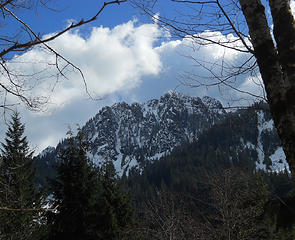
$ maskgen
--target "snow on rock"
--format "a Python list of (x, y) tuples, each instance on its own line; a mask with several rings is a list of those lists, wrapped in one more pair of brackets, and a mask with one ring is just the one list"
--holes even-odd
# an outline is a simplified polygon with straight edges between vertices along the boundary
[[(257, 147), (256, 147), (258, 158), (256, 164), (256, 169), (261, 169), (265, 171), (278, 171), (276, 172), (282, 171), (286, 169), (289, 171), (289, 166), (287, 162), (286, 161), (286, 157), (284, 152), (281, 146), (275, 147), (277, 148), (271, 148), (272, 151), (269, 153), (265, 153), (263, 147), (264, 145), (262, 141), (262, 134), (267, 132), (268, 133), (276, 134), (275, 131), (274, 123), (272, 119), (266, 121), (265, 112), (261, 110), (257, 112), (257, 128), (258, 132), (257, 141)], [(264, 161), (267, 156), (270, 160), (270, 165), (267, 167)], [(276, 149), (275, 151), (273, 150)]]
[(286, 157), (284, 152), (282, 148), (283, 147), (278, 147), (274, 153), (270, 156), (271, 162), (272, 160), (272, 165), (271, 169), (278, 172), (286, 170), (289, 171), (289, 166), (286, 160)]
[(127, 174), (132, 167), (138, 167), (144, 165), (144, 162), (153, 161), (168, 153), (175, 147), (185, 142), (197, 139), (200, 133), (219, 121), (224, 118), (225, 113), (220, 102), (212, 98), (206, 97), (201, 98), (185, 96), (179, 93), (170, 91), (159, 99), (155, 99), (142, 103), (136, 103), (128, 104), (124, 102), (117, 103), (110, 107), (103, 107), (93, 119), (89, 120), (82, 130), (89, 141), (90, 147), (90, 152), (89, 157), (97, 164), (105, 159), (112, 160), (118, 175)]
[[(131, 168), (136, 168), (140, 171), (150, 162), (154, 161), (171, 152), (175, 147), (187, 142), (191, 142), (197, 140), (202, 132), (210, 128), (215, 124), (220, 122), (226, 118), (227, 114), (219, 101), (210, 97), (202, 97), (204, 98), (186, 96), (179, 93), (170, 91), (158, 99), (153, 99), (143, 103), (136, 103), (128, 104), (124, 102), (120, 102), (110, 106), (103, 107), (93, 118), (88, 121), (82, 129), (83, 134), (89, 145), (89, 150), (86, 155), (92, 160), (95, 165), (99, 166), (106, 161), (112, 161), (116, 172), (120, 176), (127, 174)], [(267, 171), (280, 171), (285, 169), (289, 169), (285, 156), (278, 140), (277, 134), (270, 113), (264, 110), (251, 113), (256, 114), (253, 119), (252, 133), (241, 135), (240, 140), (237, 142), (238, 146), (233, 145), (232, 148), (237, 148), (237, 154), (244, 150), (249, 150), (253, 153), (257, 152), (256, 169), (261, 169)], [(48, 146), (39, 156), (41, 158), (57, 149)], [(229, 156), (230, 160), (234, 156)], [(240, 117), (241, 113), (236, 114)]]
[(210, 110), (220, 114), (223, 114), (225, 111), (221, 103), (217, 100), (208, 96), (204, 96), (202, 99), (202, 101), (207, 108), (208, 106), (208, 109), (212, 109)]
[[(93, 118), (88, 121), (82, 129), (83, 134), (89, 145), (89, 150), (86, 155), (92, 160), (95, 165), (99, 166), (106, 161), (112, 161), (116, 172), (120, 176), (127, 175), (130, 169), (135, 168), (140, 171), (150, 162), (154, 161), (171, 152), (175, 147), (187, 142), (191, 142), (197, 140), (202, 132), (210, 128), (215, 124), (221, 122), (227, 115), (220, 102), (215, 99), (208, 97), (203, 98), (186, 96), (172, 91), (157, 99), (153, 99), (144, 103), (136, 103), (128, 104), (124, 102), (120, 102), (110, 106), (103, 107)], [(267, 171), (281, 171), (285, 169), (289, 170), (285, 156), (279, 142), (273, 121), (269, 112), (261, 110), (256, 112), (251, 127), (251, 133), (242, 135), (237, 143), (233, 144), (232, 149), (236, 148), (238, 153), (244, 150), (249, 150), (253, 153), (257, 152), (256, 169), (261, 169)], [(56, 150), (52, 147), (47, 147), (38, 157), (42, 157)], [(240, 112), (237, 116), (242, 117)], [(234, 156), (229, 156), (230, 160)]]
[(264, 129), (264, 116), (263, 111), (258, 111), (257, 114), (257, 126), (258, 130), (257, 143), (256, 151), (257, 151), (258, 158), (256, 162), (256, 169), (266, 170), (266, 166), (264, 162), (264, 157), (265, 157), (263, 149), (263, 145), (261, 139), (261, 134)]
[(55, 147), (49, 146), (43, 150), (39, 155), (41, 157), (43, 157), (48, 154), (55, 151)]

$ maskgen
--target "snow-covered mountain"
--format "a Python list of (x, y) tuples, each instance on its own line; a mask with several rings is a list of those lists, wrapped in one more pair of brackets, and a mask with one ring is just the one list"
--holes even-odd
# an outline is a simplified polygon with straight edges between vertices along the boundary
[[(127, 174), (130, 169), (134, 167), (142, 170), (147, 163), (170, 153), (175, 147), (189, 142), (198, 141), (200, 136), (213, 127), (218, 128), (223, 126), (222, 123), (233, 119), (231, 125), (227, 126), (229, 132), (233, 125), (235, 125), (235, 138), (237, 141), (232, 142), (230, 148), (235, 150), (235, 152), (250, 151), (257, 168), (278, 171), (288, 167), (285, 161), (285, 157), (283, 152), (270, 115), (267, 109), (263, 110), (255, 110), (254, 108), (240, 112), (232, 113), (226, 113), (222, 105), (218, 100), (208, 97), (199, 98), (186, 96), (178, 93), (170, 92), (158, 99), (154, 99), (144, 103), (137, 103), (129, 104), (122, 102), (102, 108), (93, 118), (88, 121), (82, 129), (85, 138), (89, 145), (89, 149), (88, 156), (96, 165), (100, 165), (104, 160), (111, 160), (114, 164), (115, 168), (119, 175)], [(39, 156), (38, 162), (48, 162), (55, 161), (57, 149), (47, 148)], [(57, 148), (61, 147), (63, 143), (60, 143)]]
[(87, 141), (90, 145), (89, 157), (97, 164), (107, 159), (112, 160), (117, 171), (121, 173), (126, 172), (133, 167), (137, 167), (142, 168), (146, 162), (157, 159), (165, 154), (168, 154), (173, 148), (186, 142), (196, 140), (201, 132), (223, 119), (225, 113), (220, 102), (212, 98), (206, 97), (202, 98), (185, 96), (178, 93), (171, 92), (166, 94), (159, 99), (154, 99), (142, 104), (134, 103), (130, 105), (124, 102), (118, 103), (110, 107), (105, 107), (101, 109), (97, 115), (86, 123), (82, 130)]
[(238, 112), (236, 113), (241, 120), (245, 119), (244, 122), (244, 134), (240, 134), (240, 143), (236, 145), (237, 149), (240, 148), (248, 150), (254, 153), (251, 157), (255, 161), (256, 169), (260, 169), (266, 171), (282, 171), (286, 169), (289, 171), (289, 167), (278, 136), (270, 113), (266, 104), (260, 104), (260, 106), (251, 108), (244, 110), (242, 114)]
[[(226, 113), (223, 108), (220, 102), (215, 99), (208, 97), (201, 98), (185, 96), (181, 94), (173, 92), (169, 92), (159, 99), (154, 99), (142, 104), (138, 103), (128, 104), (124, 102), (117, 103), (111, 106), (103, 107), (93, 118), (88, 121), (82, 129), (85, 138), (89, 145), (89, 150), (88, 155), (93, 162), (98, 165), (105, 160), (112, 160), (117, 172), (121, 175), (133, 167), (143, 168), (147, 161), (152, 161), (170, 152), (173, 148), (186, 142), (190, 142), (196, 140), (199, 134), (224, 118)], [(49, 148), (40, 154), (40, 158), (46, 159), (48, 151), (52, 156), (52, 148)]]

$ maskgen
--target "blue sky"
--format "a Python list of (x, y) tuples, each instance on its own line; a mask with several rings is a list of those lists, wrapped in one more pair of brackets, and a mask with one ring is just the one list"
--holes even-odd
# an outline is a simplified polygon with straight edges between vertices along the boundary
[[(190, 76), (186, 73), (197, 73), (205, 78), (209, 75), (204, 69), (197, 66), (190, 56), (208, 61), (217, 61), (224, 57), (229, 63), (238, 63), (246, 57), (238, 52), (230, 51), (214, 46), (206, 46), (197, 50), (191, 48), (191, 43), (187, 40), (173, 39), (153, 22), (140, 15), (137, 9), (132, 8), (128, 3), (124, 3), (119, 6), (115, 5), (108, 6), (95, 22), (84, 26), (80, 29), (69, 32), (50, 44), (55, 49), (83, 71), (91, 95), (101, 100), (94, 101), (88, 98), (80, 75), (76, 71), (68, 70), (67, 79), (62, 79), (51, 94), (50, 90), (55, 83), (55, 78), (47, 79), (48, 74), (54, 75), (56, 68), (47, 68), (47, 75), (40, 76), (45, 81), (33, 90), (33, 94), (50, 96), (50, 102), (42, 112), (31, 112), (21, 106), (17, 107), (23, 117), (23, 121), (26, 125), (26, 133), (33, 149), (39, 152), (49, 145), (54, 146), (65, 136), (69, 126), (75, 127), (76, 123), (82, 126), (87, 120), (95, 115), (101, 107), (112, 104), (118, 101), (125, 101), (129, 103), (135, 101), (142, 102), (152, 98), (158, 98), (171, 89), (195, 96), (201, 96), (208, 95), (216, 98), (226, 104), (233, 99), (247, 98), (227, 89), (209, 88), (189, 88), (179, 84)], [(64, 1), (52, 1), (52, 7), (61, 11), (46, 11), (42, 8), (36, 10), (34, 16), (28, 14), (24, 18), (36, 32), (40, 32), (41, 36), (58, 31), (72, 21), (78, 21), (82, 18), (86, 19), (94, 14), (104, 1), (90, 0), (84, 1), (78, 0)], [(43, 62), (54, 61), (47, 52), (37, 48), (19, 56), (8, 63), (22, 72), (39, 71), (42, 67)], [(248, 76), (242, 76), (236, 84), (241, 88), (261, 95), (261, 89), (257, 84), (253, 84), (253, 79)], [(224, 36), (218, 32), (216, 38), (225, 40), (234, 36)], [(0, 135), (4, 134), (6, 126), (2, 124)], [(163, 6), (158, 9), (168, 12), (167, 8)], [(29, 62), (20, 66), (19, 62)], [(13, 102), (16, 99), (9, 99)]]
[[(51, 11), (38, 4), (34, 11), (34, 15), (32, 17), (32, 11), (27, 12), (24, 16), (24, 20), (29, 23), (35, 31), (45, 34), (49, 32), (54, 32), (59, 30), (65, 26), (67, 22), (71, 20), (78, 21), (82, 19), (86, 19), (92, 17), (102, 6), (104, 1), (98, 0), (89, 0), (85, 1), (73, 0), (69, 1), (65, 0), (58, 1), (54, 0), (48, 2), (48, 7), (54, 9)], [(113, 27), (119, 24), (128, 20), (137, 15), (138, 15), (138, 11), (132, 7), (129, 3), (119, 4), (113, 4), (106, 7), (105, 9), (95, 22), (89, 24), (83, 28), (89, 29), (90, 27), (95, 26), (103, 25), (107, 27)]]

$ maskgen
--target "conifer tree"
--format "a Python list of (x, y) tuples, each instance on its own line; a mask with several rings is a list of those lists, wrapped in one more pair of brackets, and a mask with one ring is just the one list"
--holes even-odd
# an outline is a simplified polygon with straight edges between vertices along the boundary
[(115, 177), (107, 170), (103, 171), (98, 168), (94, 167), (86, 155), (87, 147), (80, 131), (75, 139), (70, 132), (70, 138), (66, 139), (65, 144), (65, 148), (59, 153), (59, 160), (57, 168), (57, 179), (50, 181), (53, 193), (54, 208), (58, 207), (56, 213), (50, 213), (48, 217), (48, 222), (50, 226), (50, 230), (49, 239), (59, 240), (60, 239), (83, 240), (117, 239), (123, 231), (123, 229), (130, 221), (132, 214), (125, 196), (119, 192), (119, 188), (115, 181)]
[(16, 111), (11, 117), (8, 129), (6, 133), (5, 143), (1, 143), (2, 147), (1, 149), (0, 176), (0, 239), (20, 240), (35, 239), (39, 236), (37, 233), (40, 229), (41, 211), (41, 203), (42, 201), (41, 196), (37, 191), (34, 182), (35, 171), (32, 166), (33, 162), (33, 152), (29, 148), (26, 136), (23, 136), (25, 127), (21, 122), (19, 114)]
[(99, 235), (97, 226), (98, 222), (93, 212), (97, 199), (99, 186), (97, 171), (90, 163), (86, 155), (86, 146), (80, 134), (76, 140), (72, 137), (72, 132), (69, 132), (70, 137), (65, 142), (66, 146), (59, 154), (59, 162), (57, 168), (57, 178), (50, 181), (53, 193), (54, 202), (55, 208), (57, 205), (57, 213), (50, 213), (48, 219), (50, 227), (49, 239), (57, 240), (62, 239), (85, 240), (98, 239)]
[(111, 161), (106, 161), (100, 170), (100, 181), (102, 185), (102, 189), (101, 198), (99, 205), (100, 212), (102, 225), (100, 226), (104, 239), (111, 239), (109, 240), (121, 239), (125, 233), (128, 227), (132, 224), (133, 216), (133, 212), (129, 201), (126, 195), (122, 191), (118, 182), (118, 179), (113, 165)]

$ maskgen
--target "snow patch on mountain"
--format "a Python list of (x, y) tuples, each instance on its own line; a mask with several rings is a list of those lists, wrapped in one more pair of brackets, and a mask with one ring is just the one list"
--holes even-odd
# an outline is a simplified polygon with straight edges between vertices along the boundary
[[(256, 151), (257, 149), (258, 158), (256, 164), (256, 168), (259, 169), (273, 171), (278, 171), (276, 172), (282, 171), (286, 169), (289, 171), (289, 166), (286, 160), (286, 157), (284, 152), (281, 146), (278, 146), (275, 148), (270, 149), (270, 153), (267, 154), (269, 155), (264, 155), (266, 154), (263, 147), (265, 147), (265, 143), (262, 142), (262, 134), (274, 134), (275, 130), (275, 128), (274, 123), (272, 119), (266, 120), (265, 114), (262, 110), (257, 112), (257, 123), (258, 133), (257, 142), (257, 146)], [(265, 160), (265, 156), (267, 156), (270, 160), (270, 165), (266, 167)]]
[(290, 172), (288, 163), (287, 163), (285, 154), (282, 148), (283, 147), (278, 147), (274, 153), (270, 156), (270, 158), (272, 162), (272, 171), (278, 171), (276, 172), (284, 171), (285, 169)]
[[(175, 147), (188, 142), (197, 141), (202, 133), (217, 123), (223, 123), (227, 115), (220, 102), (215, 99), (208, 97), (199, 98), (187, 96), (172, 91), (157, 99), (153, 99), (143, 103), (136, 103), (128, 104), (124, 102), (120, 102), (110, 106), (103, 107), (93, 118), (88, 121), (82, 129), (83, 134), (89, 145), (89, 150), (86, 155), (92, 160), (95, 165), (100, 166), (106, 161), (112, 161), (115, 169), (119, 176), (128, 175), (129, 170), (135, 167), (138, 171), (142, 171), (146, 165), (170, 153)], [(229, 156), (230, 161), (244, 151), (250, 150), (253, 156), (256, 165), (256, 169), (261, 169), (267, 171), (280, 171), (284, 169), (289, 169), (275, 129), (274, 124), (269, 112), (261, 110), (257, 111), (249, 110), (244, 116), (241, 112), (236, 115), (237, 119), (241, 118), (241, 134), (230, 148), (234, 150), (236, 156)], [(42, 152), (39, 157), (44, 157), (52, 151), (56, 151), (54, 147), (49, 147)], [(243, 119), (246, 116), (251, 116), (248, 120)], [(245, 131), (244, 126), (249, 130)]]
[(156, 160), (165, 154), (171, 152), (173, 148), (186, 142), (196, 140), (201, 132), (211, 127), (225, 116), (225, 112), (220, 102), (210, 97), (204, 97), (202, 98), (186, 96), (182, 94), (170, 91), (159, 99), (153, 99), (144, 103), (136, 103), (128, 104), (124, 102), (117, 103), (110, 107), (103, 107), (93, 119), (89, 120), (82, 130), (90, 144), (89, 157), (97, 164), (105, 160), (111, 160), (114, 164), (114, 166), (119, 175), (127, 174), (130, 169), (134, 167), (141, 169), (147, 162)]
[(49, 146), (43, 150), (39, 155), (40, 157), (44, 157), (46, 155), (55, 151), (55, 147)]
[(258, 156), (258, 158), (256, 162), (256, 169), (266, 170), (266, 166), (264, 162), (264, 157), (265, 157), (263, 149), (263, 143), (262, 145), (261, 135), (266, 126), (267, 128), (268, 126), (267, 130), (268, 128), (269, 130), (269, 125), (265, 125), (264, 118), (264, 116), (263, 111), (258, 111), (257, 114), (257, 124), (258, 132), (257, 141), (257, 145), (256, 149)]
[(222, 114), (224, 113), (224, 110), (222, 104), (217, 100), (208, 96), (204, 96), (202, 99), (202, 103), (203, 101), (204, 105), (208, 107), (209, 110), (210, 108), (212, 112), (213, 111), (217, 113)]

